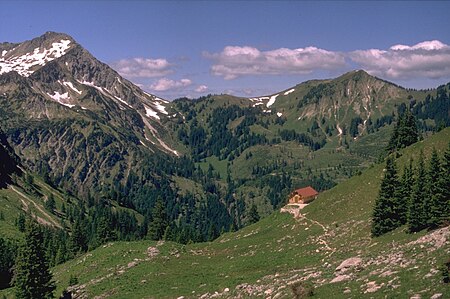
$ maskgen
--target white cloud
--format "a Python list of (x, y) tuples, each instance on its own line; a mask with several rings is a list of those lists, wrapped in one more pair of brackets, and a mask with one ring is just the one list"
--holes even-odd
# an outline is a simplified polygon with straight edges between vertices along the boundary
[(144, 58), (132, 58), (130, 59), (124, 59), (111, 63), (111, 67), (113, 68), (123, 76), (129, 78), (148, 78), (161, 77), (173, 73), (172, 64), (165, 59), (160, 58), (156, 59)]
[(208, 86), (204, 85), (200, 85), (194, 90), (198, 93), (202, 93), (208, 90)]
[(391, 79), (431, 78), (433, 79), (450, 77), (450, 46), (443, 43), (437, 40), (425, 41), (412, 46), (404, 45), (395, 45), (386, 50), (374, 49), (353, 51), (348, 54), (350, 58), (371, 74)]
[(150, 85), (150, 89), (154, 91), (165, 91), (179, 89), (190, 86), (193, 82), (189, 79), (182, 79), (178, 81), (173, 80), (165, 78), (162, 78)]
[(246, 46), (242, 47), (236, 46), (227, 46), (219, 53), (212, 54), (205, 52), (204, 56), (215, 61), (215, 63), (211, 68), (212, 74), (223, 77), (227, 80), (234, 79), (240, 76), (248, 75), (271, 74), (306, 74), (318, 69), (327, 70), (332, 70), (340, 68), (346, 65), (345, 56), (341, 53), (328, 51), (314, 47), (310, 47), (294, 49), (282, 48), (269, 51), (261, 51), (256, 48)]

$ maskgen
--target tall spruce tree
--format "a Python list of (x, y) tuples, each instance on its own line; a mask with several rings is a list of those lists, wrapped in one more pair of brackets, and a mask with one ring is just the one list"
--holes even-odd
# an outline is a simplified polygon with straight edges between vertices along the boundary
[(394, 157), (388, 156), (386, 163), (386, 169), (384, 177), (381, 183), (379, 194), (376, 200), (372, 218), (372, 226), (371, 231), (373, 237), (379, 236), (402, 225), (400, 214), (401, 209), (400, 205), (398, 188), (399, 182)]
[(164, 203), (163, 202), (161, 198), (158, 198), (152, 211), (152, 221), (150, 224), (148, 231), (148, 236), (153, 240), (161, 240), (163, 237), (166, 229), (169, 224), (168, 222), (168, 218)]
[(408, 211), (408, 227), (410, 232), (415, 232), (419, 231), (423, 229), (427, 226), (427, 220), (426, 205), (428, 194), (426, 188), (426, 172), (424, 162), (423, 152), (421, 152), (419, 157), (417, 173), (416, 182), (414, 186), (411, 200)]
[(252, 224), (258, 222), (260, 219), (259, 212), (258, 214), (257, 206), (254, 204), (252, 204), (251, 208), (248, 215), (248, 220), (249, 224)]
[(86, 252), (88, 248), (88, 242), (85, 229), (83, 227), (80, 220), (77, 220), (73, 226), (72, 233), (69, 239), (69, 250), (73, 257), (74, 256), (76, 255), (80, 252)]
[(449, 221), (450, 223), (450, 141), (447, 150), (444, 152), (442, 164), (442, 180), (444, 196), (444, 204), (443, 202), (444, 208), (443, 207), (444, 214), (444, 222), (448, 223)]
[(446, 186), (444, 184), (445, 179), (444, 176), (448, 176), (449, 173), (445, 174), (442, 169), (436, 149), (433, 149), (432, 155), (430, 161), (427, 175), (428, 195), (429, 193), (428, 201), (426, 204), (428, 212), (428, 226), (431, 228), (437, 228), (445, 221), (447, 217), (446, 212), (448, 208), (447, 206), (448, 204), (447, 199), (445, 195), (445, 190)]
[(30, 218), (27, 220), (25, 232), (25, 241), (19, 249), (17, 254), (14, 277), (15, 294), (17, 299), (25, 298), (30, 299), (34, 298), (38, 299), (45, 298), (53, 298), (53, 292), (55, 289), (55, 285), (52, 279), (52, 275), (49, 269), (48, 261), (45, 256), (44, 240), (43, 233), (39, 226)]
[(414, 184), (413, 162), (412, 158), (411, 158), (408, 166), (404, 167), (402, 176), (400, 181), (399, 192), (399, 216), (401, 224), (406, 224), (408, 217), (408, 208), (410, 204), (411, 200), (412, 192)]

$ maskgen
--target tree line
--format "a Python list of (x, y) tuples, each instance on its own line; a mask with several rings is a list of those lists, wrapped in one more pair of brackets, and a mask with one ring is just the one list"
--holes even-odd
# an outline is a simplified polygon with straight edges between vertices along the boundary
[(441, 157), (434, 148), (429, 162), (425, 164), (423, 152), (421, 152), (416, 167), (411, 159), (409, 165), (404, 167), (401, 177), (399, 176), (395, 161), (394, 155), (390, 155), (386, 161), (385, 174), (382, 180), (378, 197), (377, 197), (373, 211), (371, 232), (374, 237), (384, 234), (406, 224), (409, 232), (414, 233), (426, 229), (434, 229), (444, 225), (448, 225), (450, 221), (450, 145)]

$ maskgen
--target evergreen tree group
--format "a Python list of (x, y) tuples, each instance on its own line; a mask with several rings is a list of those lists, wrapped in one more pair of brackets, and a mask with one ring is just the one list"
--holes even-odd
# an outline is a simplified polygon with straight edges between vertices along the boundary
[(394, 131), (389, 142), (388, 146), (388, 150), (392, 152), (406, 147), (418, 141), (419, 135), (414, 115), (407, 109), (404, 113), (399, 115), (399, 119), (394, 128)]
[(397, 187), (399, 185), (399, 181), (394, 158), (389, 156), (386, 162), (386, 170), (385, 175), (382, 181), (378, 197), (374, 209), (373, 214), (372, 235), (377, 237), (402, 225), (400, 210), (401, 209), (399, 191)]
[(409, 232), (416, 232), (426, 229), (434, 229), (449, 223), (450, 219), (450, 143), (448, 148), (445, 152), (442, 158), (442, 163), (436, 150), (434, 148), (429, 162), (426, 166), (422, 151), (420, 155), (416, 171), (413, 170), (412, 160), (410, 160), (409, 166), (404, 168), (402, 177), (399, 180), (394, 158), (392, 155), (387, 158), (384, 178), (381, 183), (379, 194), (376, 200), (372, 218), (372, 236), (376, 237), (393, 230), (407, 223)]
[(53, 292), (56, 288), (55, 284), (52, 280), (52, 275), (49, 269), (49, 264), (45, 252), (43, 230), (30, 218), (26, 222), (25, 237), (25, 241), (19, 248), (17, 253), (14, 276), (15, 294), (18, 299), (26, 298), (27, 299), (37, 298), (35, 299), (53, 298)]

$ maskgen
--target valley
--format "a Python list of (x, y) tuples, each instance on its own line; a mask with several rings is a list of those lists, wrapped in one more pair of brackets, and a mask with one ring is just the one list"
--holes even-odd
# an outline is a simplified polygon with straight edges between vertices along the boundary
[[(289, 298), (312, 295), (318, 298), (379, 298), (404, 296), (426, 298), (439, 294), (444, 298), (450, 296), (441, 272), (448, 259), (448, 218), (443, 219), (439, 227), (410, 234), (405, 224), (377, 238), (371, 234), (373, 208), (378, 197), (387, 156), (395, 157), (399, 170), (406, 166), (411, 158), (416, 162), (422, 150), (428, 164), (434, 148), (443, 161), (450, 141), (450, 83), (428, 90), (407, 89), (359, 70), (351, 71), (332, 79), (309, 80), (276, 93), (249, 98), (223, 94), (210, 94), (196, 98), (179, 98), (169, 101), (145, 91), (96, 58), (66, 33), (48, 32), (41, 36), (21, 43), (0, 43), (0, 246), (4, 253), (1, 265), (0, 295), (14, 299), (15, 289), (9, 286), (12, 276), (13, 256), (29, 231), (29, 221), (36, 220), (42, 233), (42, 243), (55, 283), (57, 296), (65, 292), (76, 298)], [(294, 215), (280, 212), (293, 189), (310, 186), (320, 192), (317, 199)], [(403, 120), (407, 116), (414, 120), (412, 125), (417, 135), (405, 145)]]
[[(292, 298), (291, 286), (307, 280), (314, 288), (315, 297), (322, 298), (375, 297), (413, 295), (420, 294), (424, 299), (436, 294), (448, 295), (447, 287), (441, 283), (438, 269), (448, 255), (448, 227), (431, 232), (422, 231), (418, 234), (407, 234), (404, 227), (379, 238), (371, 238), (369, 218), (382, 175), (383, 165), (377, 165), (325, 192), (300, 212), (303, 216), (294, 219), (290, 214), (276, 212), (257, 223), (233, 233), (226, 233), (211, 243), (182, 245), (169, 242), (155, 242), (143, 241), (135, 243), (109, 243), (94, 251), (55, 268), (55, 276), (62, 285), (67, 285), (70, 275), (81, 273), (78, 277), (79, 284), (73, 287), (74, 292), (92, 297), (97, 296), (107, 296), (112, 298), (131, 297), (139, 298), (151, 294), (159, 298), (239, 298), (243, 297)], [(399, 166), (407, 165), (410, 157), (417, 159), (420, 149), (429, 154), (433, 148), (443, 151), (449, 146), (450, 130), (446, 129), (427, 140), (404, 150), (398, 160)]]

